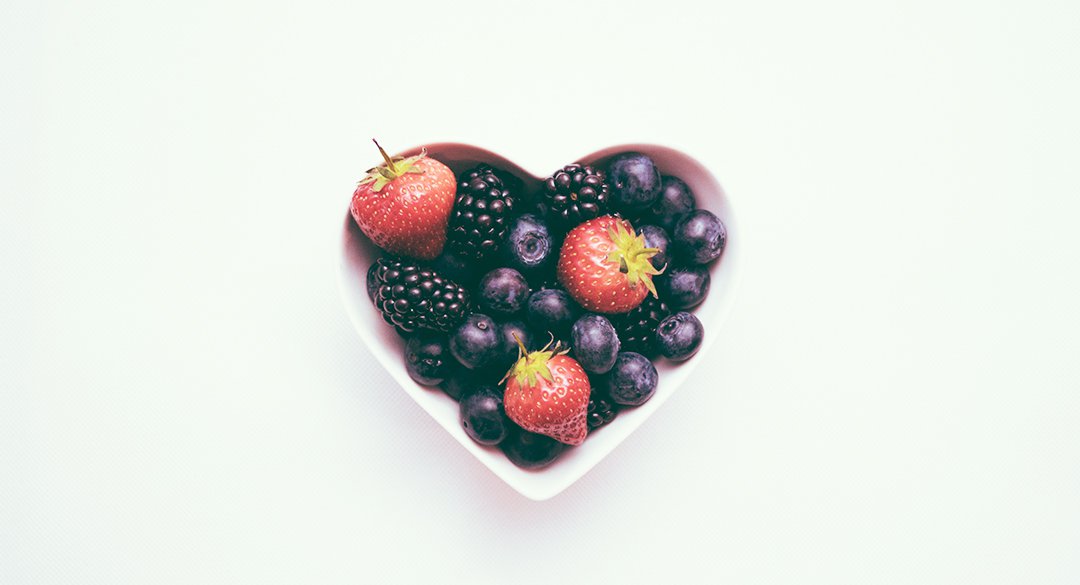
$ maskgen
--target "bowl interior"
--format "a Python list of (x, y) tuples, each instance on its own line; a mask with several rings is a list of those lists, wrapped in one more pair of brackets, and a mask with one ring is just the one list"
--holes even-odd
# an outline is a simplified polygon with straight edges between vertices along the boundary
[[(660, 358), (655, 362), (660, 377), (655, 397), (642, 406), (621, 411), (614, 421), (592, 433), (583, 445), (566, 450), (552, 465), (537, 471), (523, 470), (512, 464), (497, 447), (484, 447), (473, 442), (460, 427), (457, 403), (437, 388), (418, 385), (405, 372), (402, 358), (404, 343), (381, 318), (366, 295), (366, 272), (381, 252), (362, 234), (346, 209), (339, 253), (339, 285), (346, 309), (359, 335), (379, 362), (408, 394), (458, 441), (496, 475), (525, 496), (535, 500), (548, 499), (572, 484), (608, 454), (666, 401), (682, 384), (691, 371), (705, 359), (713, 340), (723, 334), (722, 323), (732, 304), (736, 290), (740, 240), (738, 228), (729, 201), (715, 177), (696, 160), (674, 149), (650, 144), (627, 144), (607, 148), (574, 160), (602, 167), (615, 154), (627, 151), (643, 152), (653, 158), (663, 174), (676, 176), (685, 181), (694, 193), (699, 208), (708, 209), (721, 218), (727, 228), (728, 240), (722, 256), (710, 265), (711, 287), (707, 299), (693, 311), (704, 324), (706, 334), (700, 352), (693, 358), (679, 365)], [(542, 184), (542, 177), (530, 173), (515, 163), (485, 149), (458, 143), (438, 143), (425, 146), (429, 155), (447, 165), (457, 174), (482, 162), (507, 172), (519, 184), (512, 186), (527, 197), (535, 196)], [(420, 152), (418, 147), (401, 153), (407, 156)], [(386, 388), (367, 388), (372, 392), (384, 392)]]

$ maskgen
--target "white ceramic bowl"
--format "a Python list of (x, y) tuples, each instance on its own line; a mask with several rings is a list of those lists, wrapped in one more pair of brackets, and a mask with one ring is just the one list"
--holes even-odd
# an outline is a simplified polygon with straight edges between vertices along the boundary
[[(498, 448), (481, 446), (472, 441), (460, 426), (458, 404), (436, 387), (421, 386), (408, 377), (403, 364), (403, 341), (382, 319), (366, 295), (366, 271), (381, 253), (360, 231), (346, 208), (339, 259), (339, 284), (346, 309), (360, 337), (385, 369), (415, 401), (446, 429), (449, 434), (500, 478), (529, 499), (538, 500), (551, 498), (572, 484), (612, 451), (676, 391), (694, 368), (709, 359), (709, 349), (715, 339), (724, 333), (721, 326), (735, 297), (741, 243), (739, 230), (729, 201), (718, 182), (701, 163), (675, 149), (649, 144), (625, 144), (611, 147), (573, 160), (603, 167), (610, 156), (627, 151), (641, 152), (651, 156), (663, 174), (676, 176), (684, 180), (693, 191), (699, 208), (708, 209), (721, 218), (727, 229), (727, 243), (722, 256), (710, 265), (711, 287), (707, 299), (693, 311), (705, 325), (705, 337), (698, 355), (680, 365), (661, 359), (656, 361), (659, 383), (654, 397), (643, 406), (622, 410), (613, 422), (590, 434), (583, 445), (568, 449), (551, 466), (535, 471), (524, 470), (513, 465)], [(446, 164), (457, 174), (479, 163), (485, 163), (522, 179), (526, 190), (539, 190), (543, 178), (492, 152), (466, 144), (438, 143), (425, 146), (429, 156)], [(400, 154), (408, 157), (421, 151), (418, 147)]]

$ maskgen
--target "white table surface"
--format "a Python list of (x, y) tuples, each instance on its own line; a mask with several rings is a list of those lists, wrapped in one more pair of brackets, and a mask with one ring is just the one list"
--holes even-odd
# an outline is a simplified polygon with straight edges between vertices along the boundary
[[(667, 583), (1076, 583), (1080, 578), (1080, 324), (1078, 3), (1072, 2), (930, 1), (873, 3), (742, 2), (706, 9), (686, 4), (497, 3), (15, 2), (0, 6), (3, 195), (0, 228), (0, 583)], [(366, 356), (336, 294), (333, 259), (340, 221), (354, 183), (375, 160), (371, 136), (393, 149), (450, 139), (492, 148), (542, 173), (609, 143), (644, 141), (673, 145), (709, 164), (734, 200), (745, 239), (742, 287), (731, 318), (687, 386), (589, 475), (550, 502), (530, 502), (502, 483), (449, 437)]]

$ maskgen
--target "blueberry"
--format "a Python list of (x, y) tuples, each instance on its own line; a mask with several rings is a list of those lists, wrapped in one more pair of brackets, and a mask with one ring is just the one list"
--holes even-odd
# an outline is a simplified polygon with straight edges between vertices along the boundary
[(667, 265), (669, 261), (668, 251), (670, 244), (670, 239), (667, 232), (664, 228), (654, 225), (644, 225), (637, 229), (638, 233), (644, 236), (646, 247), (652, 248), (656, 248), (660, 251), (649, 260), (654, 268), (660, 269)]
[(440, 384), (455, 369), (456, 363), (451, 355), (446, 336), (438, 334), (423, 332), (409, 339), (405, 344), (404, 357), (407, 372), (411, 378), (419, 384), (431, 386)]
[(445, 249), (442, 254), (433, 261), (432, 266), (439, 275), (449, 279), (460, 285), (468, 287), (474, 286), (481, 275), (479, 265), (474, 261), (469, 261)]
[(716, 215), (706, 210), (696, 210), (689, 213), (677, 222), (672, 235), (674, 256), (688, 263), (703, 264), (710, 262), (720, 256), (726, 243), (726, 228)]
[(379, 267), (379, 262), (374, 262), (366, 273), (366, 289), (369, 300), (373, 303), (375, 303), (375, 296), (379, 286), (379, 284), (376, 278), (376, 273)]
[(462, 369), (460, 374), (447, 378), (440, 384), (440, 388), (449, 396), (455, 400), (460, 400), (462, 396), (467, 394), (470, 390), (469, 377), (464, 373), (469, 371)]
[(459, 400), (485, 385), (496, 385), (503, 374), (498, 374), (488, 371), (476, 371), (463, 368), (456, 368), (454, 372), (440, 384), (440, 388), (449, 396), (455, 400)]
[(501, 341), (497, 325), (489, 316), (475, 312), (453, 331), (449, 340), (449, 346), (452, 354), (466, 368), (475, 369), (486, 365), (498, 356), (501, 349)]
[(654, 162), (644, 154), (631, 152), (618, 155), (609, 162), (607, 179), (611, 187), (612, 201), (616, 208), (628, 212), (638, 211), (651, 206), (659, 196), (661, 185), (661, 176)]
[(480, 281), (477, 295), (480, 308), (493, 315), (506, 317), (514, 315), (522, 310), (529, 297), (529, 286), (522, 274), (511, 268), (496, 268), (485, 275)]
[(517, 218), (511, 223), (503, 250), (506, 265), (517, 270), (530, 279), (541, 278), (554, 270), (558, 255), (558, 248), (546, 224), (537, 215), (525, 214)]
[(690, 313), (684, 311), (673, 314), (661, 321), (657, 328), (656, 335), (657, 346), (664, 356), (675, 361), (682, 361), (690, 358), (699, 350), (704, 334), (703, 326), (698, 318)]
[(658, 374), (656, 368), (648, 358), (636, 352), (621, 352), (618, 356), (612, 369), (605, 378), (608, 395), (618, 404), (629, 406), (637, 406), (646, 402), (654, 395), (658, 381)]
[(681, 218), (696, 208), (694, 196), (686, 183), (676, 177), (664, 176), (661, 181), (661, 188), (660, 195), (650, 209), (656, 223), (670, 232)]
[(510, 424), (505, 415), (502, 394), (497, 386), (491, 385), (484, 385), (464, 397), (460, 402), (459, 410), (461, 425), (469, 436), (476, 442), (483, 445), (496, 445), (506, 438)]
[(656, 284), (661, 296), (670, 307), (677, 310), (695, 307), (703, 301), (709, 292), (711, 276), (706, 266), (698, 265), (677, 267), (656, 278)]
[(577, 305), (566, 292), (560, 289), (543, 289), (532, 294), (528, 301), (527, 314), (529, 323), (539, 331), (551, 332), (556, 338), (565, 339), (569, 332), (580, 311)]
[(582, 367), (589, 373), (602, 374), (610, 370), (614, 364), (620, 348), (620, 342), (614, 328), (608, 319), (600, 315), (590, 314), (582, 317), (574, 323), (571, 334), (574, 356)]
[(536, 469), (544, 467), (552, 463), (566, 448), (565, 444), (544, 435), (529, 432), (515, 425), (507, 438), (499, 445), (510, 461), (519, 467), (526, 469)]
[(505, 373), (517, 360), (519, 356), (518, 338), (528, 351), (537, 349), (536, 341), (530, 329), (522, 321), (510, 321), (500, 324), (501, 353), (493, 362), (493, 366)]

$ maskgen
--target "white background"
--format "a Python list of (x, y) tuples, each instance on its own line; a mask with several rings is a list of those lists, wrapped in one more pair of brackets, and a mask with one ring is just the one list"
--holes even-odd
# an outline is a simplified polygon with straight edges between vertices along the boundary
[[(5, 2), (1, 10), (3, 208), (0, 214), (0, 583), (659, 583), (1076, 583), (1080, 578), (1080, 314), (1078, 5), (1075, 1), (741, 2), (707, 8), (686, 4), (464, 2), (298, 3), (139, 2)], [(336, 295), (333, 254), (353, 184), (375, 159), (372, 135), (394, 150), (429, 141), (456, 140), (493, 148), (541, 174), (608, 143), (643, 141), (673, 145), (709, 164), (733, 198), (744, 236), (743, 284), (732, 316), (687, 386), (604, 462), (558, 498), (536, 504), (506, 487), (437, 426), (366, 355)]]

